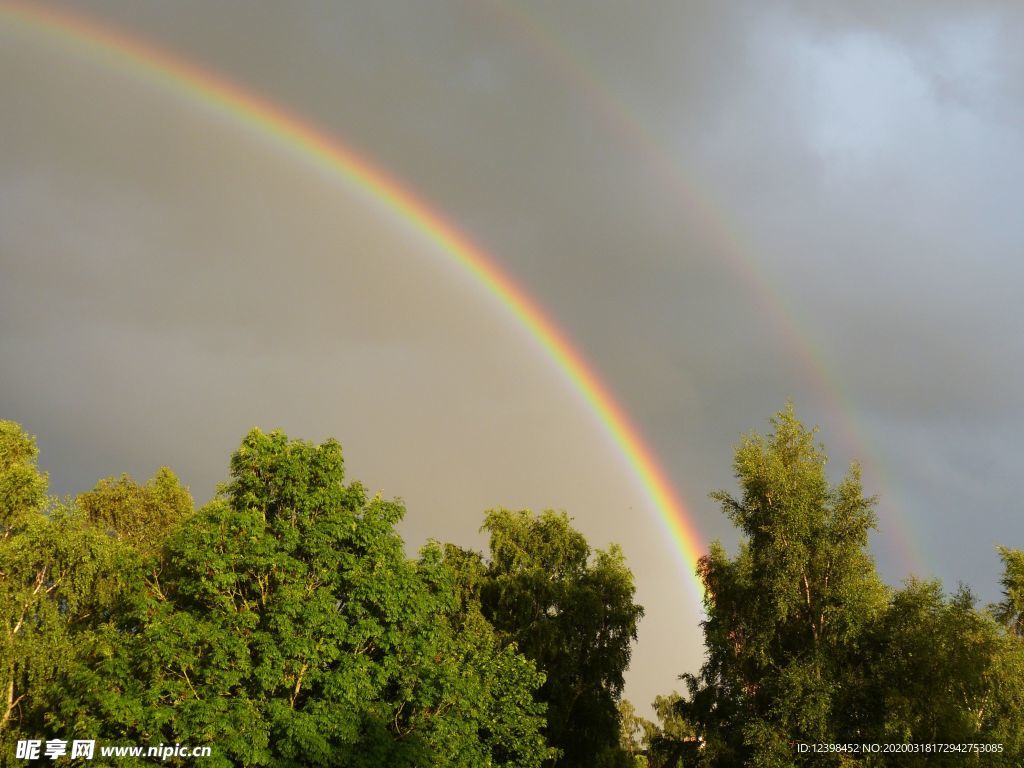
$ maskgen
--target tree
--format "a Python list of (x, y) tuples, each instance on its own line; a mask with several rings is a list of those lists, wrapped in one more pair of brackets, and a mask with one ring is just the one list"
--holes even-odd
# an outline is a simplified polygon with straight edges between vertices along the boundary
[(449, 678), (445, 686), (445, 718), (435, 719), (434, 742), (448, 753), (464, 750), (464, 760), (452, 764), (463, 764), (468, 768), (487, 765), (536, 766), (558, 754), (547, 743), (543, 733), (545, 704), (536, 700), (534, 694), (544, 681), (544, 675), (512, 645), (504, 644), (482, 613), (479, 598), (479, 585), (484, 566), (479, 555), (448, 544), (431, 543), (422, 550), (418, 568), (435, 593), (445, 596), (445, 611), (439, 615), (452, 639), (443, 661)]
[(686, 675), (688, 695), (678, 707), (708, 741), (703, 760), (710, 765), (850, 764), (854, 757), (841, 754), (799, 754), (797, 743), (965, 743), (999, 745), (1002, 751), (971, 753), (933, 751), (859, 756), (864, 765), (1019, 765), (1024, 752), (1024, 646), (1019, 637), (1024, 558), (1003, 548), (1005, 600), (988, 612), (978, 611), (970, 591), (962, 589), (947, 599), (939, 582), (910, 580), (900, 591), (882, 587), (867, 551), (867, 532), (874, 526), (873, 499), (863, 496), (856, 464), (838, 485), (830, 487), (825, 474), (825, 456), (789, 406), (772, 420), (775, 430), (770, 436), (748, 435), (737, 449), (734, 466), (743, 495), (738, 499), (721, 490), (713, 495), (741, 531), (739, 554), (731, 559), (717, 542), (698, 565), (706, 589), (704, 630), (708, 659), (698, 676)]
[[(0, 694), (0, 735), (6, 736), (23, 722), (24, 702), (37, 665), (45, 660), (45, 635), (37, 618), (40, 605), (45, 601), (49, 568), (48, 553), (39, 549), (47, 523), (44, 511), (46, 504), (46, 478), (35, 465), (38, 452), (34, 438), (27, 436), (15, 422), (0, 421), (0, 608), (3, 624), (0, 640)], [(0, 747), (9, 747), (10, 739), (0, 739)]]
[(703, 751), (703, 742), (696, 736), (694, 727), (683, 715), (683, 699), (676, 691), (668, 695), (657, 696), (653, 704), (658, 720), (658, 724), (651, 724), (646, 737), (647, 751), (647, 760), (649, 768), (676, 768), (681, 765), (690, 767)]
[(1007, 631), (999, 652), (994, 657), (987, 677), (991, 686), (992, 702), (984, 716), (989, 728), (988, 735), (991, 741), (1004, 745), (1008, 765), (1013, 758), (1019, 763), (1024, 763), (1024, 697), (1024, 550), (998, 547), (1004, 570), (1001, 580), (1004, 598), (992, 611), (992, 615)]
[(526, 511), (495, 510), (488, 513), (482, 529), (490, 534), (490, 555), (481, 578), (480, 601), (482, 612), (506, 644), (512, 644), (543, 671), (547, 678), (536, 696), (547, 705), (547, 733), (550, 744), (561, 751), (561, 757), (550, 761), (548, 765), (572, 768), (629, 764), (629, 757), (619, 748), (619, 716), (617, 707), (643, 608), (633, 602), (635, 586), (620, 548), (615, 545), (592, 554), (584, 536), (572, 528), (567, 514), (548, 511), (536, 516)]
[(694, 728), (682, 714), (682, 698), (677, 692), (666, 695), (660, 695), (655, 698), (653, 705), (657, 719), (657, 724), (638, 715), (630, 701), (624, 700), (620, 701), (621, 741), (622, 750), (628, 754), (637, 768), (676, 768), (695, 765), (702, 755), (703, 744), (695, 734)]
[(358, 768), (431, 765), (458, 768), (485, 765), (536, 768), (548, 753), (539, 732), (544, 719), (531, 694), (542, 678), (531, 664), (516, 653), (499, 648), (483, 627), (475, 626), (456, 636), (450, 621), (456, 603), (449, 572), (429, 553), (419, 565), (408, 560), (394, 527), (405, 511), (398, 502), (368, 497), (360, 483), (345, 484), (341, 447), (332, 439), (318, 446), (253, 429), (231, 459), (231, 479), (217, 499), (186, 521), (166, 546), (167, 571), (150, 584), (148, 599), (121, 626), (126, 653), (109, 659), (106, 668), (123, 692), (117, 727), (144, 743), (208, 743), (216, 750), (211, 765), (325, 765)]
[(1024, 639), (1024, 550), (1017, 550), (999, 546), (998, 550), (1004, 566), (1004, 572), (1001, 582), (1003, 588), (1004, 600), (997, 605), (994, 610), (996, 618), (1003, 623), (1012, 635)]
[(656, 726), (652, 723), (638, 714), (633, 704), (628, 699), (621, 699), (618, 706), (620, 725), (620, 748), (630, 759), (630, 765), (636, 768), (648, 768), (649, 764), (647, 756), (648, 746), (651, 734), (656, 730)]
[(0, 420), (0, 692), (0, 749), (4, 755), (18, 738), (39, 738), (56, 732), (64, 722), (61, 711), (75, 708), (66, 696), (65, 686), (77, 671), (83, 649), (91, 646), (98, 626), (108, 619), (120, 590), (116, 550), (108, 538), (86, 524), (74, 508), (48, 500), (46, 476), (38, 470), (36, 441), (13, 422)]
[[(973, 596), (963, 588), (947, 600), (938, 581), (921, 582), (913, 579), (894, 594), (889, 606), (862, 639), (865, 673), (862, 699), (857, 710), (846, 713), (847, 722), (859, 724), (861, 740), (883, 743), (952, 743), (1001, 744), (1002, 752), (965, 755), (956, 752), (900, 755), (900, 766), (1019, 765), (1021, 756), (1020, 724), (1024, 721), (1024, 657), (1018, 640), (1009, 636), (991, 615), (975, 609)], [(891, 758), (876, 758), (876, 764), (888, 764)]]
[(116, 539), (123, 540), (144, 555), (157, 554), (170, 534), (193, 513), (193, 502), (189, 492), (168, 467), (161, 467), (153, 478), (144, 485), (139, 485), (127, 475), (122, 475), (119, 479), (107, 478), (100, 481), (93, 490), (80, 494), (76, 500), (76, 505), (89, 522)]
[(704, 584), (707, 619), (703, 623), (708, 659), (699, 676), (687, 676), (690, 696), (684, 708), (687, 718), (699, 726), (711, 756), (721, 765), (789, 766), (800, 761), (794, 742), (837, 742), (844, 736), (841, 718), (850, 684), (858, 679), (857, 642), (864, 630), (885, 607), (886, 594), (867, 552), (868, 531), (875, 527), (874, 499), (864, 497), (856, 464), (838, 485), (831, 487), (825, 474), (826, 456), (814, 443), (815, 430), (805, 430), (791, 405), (771, 419), (775, 431), (767, 437), (755, 433), (746, 437), (736, 450), (734, 468), (742, 493), (739, 499), (722, 490), (711, 495), (740, 530), (742, 539), (738, 555), (731, 559), (717, 541), (698, 566)]

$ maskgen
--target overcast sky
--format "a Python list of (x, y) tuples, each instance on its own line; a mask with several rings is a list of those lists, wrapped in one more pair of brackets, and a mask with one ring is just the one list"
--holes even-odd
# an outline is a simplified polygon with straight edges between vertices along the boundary
[[(731, 527), (706, 494), (732, 484), (732, 447), (792, 398), (802, 419), (820, 425), (835, 478), (855, 459), (863, 462), (866, 491), (879, 494), (880, 529), (871, 545), (885, 579), (895, 585), (910, 574), (970, 584), (985, 601), (998, 596), (996, 544), (1024, 547), (1024, 526), (1016, 484), (1024, 424), (1022, 279), (1024, 136), (1021, 12), (1014, 3), (703, 3), (485, 2), (247, 3), (243, 2), (77, 2), (67, 6), (222, 75), (318, 126), (400, 181), (473, 240), (528, 291), (575, 343), (645, 436), (689, 508), (702, 538), (736, 543)], [(408, 503), (402, 530), (412, 552), (430, 536), (479, 547), (482, 513), (493, 506), (566, 509), (595, 546), (622, 543), (647, 610), (626, 694), (642, 706), (701, 663), (699, 619), (674, 552), (635, 476), (580, 396), (499, 302), (399, 216), (245, 123), (162, 86), (126, 64), (17, 23), (0, 10), (0, 413), (37, 435), (54, 493), (77, 493), (112, 473), (145, 477), (170, 464), (202, 503), (209, 499), (242, 435), (254, 424), (314, 440), (336, 435), (345, 448), (350, 477)]]

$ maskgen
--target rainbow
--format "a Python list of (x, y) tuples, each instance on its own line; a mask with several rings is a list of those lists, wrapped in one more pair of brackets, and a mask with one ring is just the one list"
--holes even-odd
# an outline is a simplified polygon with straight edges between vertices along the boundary
[(918, 537), (913, 535), (905, 516), (895, 509), (891, 500), (896, 496), (883, 465), (877, 460), (856, 414), (856, 406), (831, 368), (822, 344), (815, 342), (807, 329), (811, 327), (787, 299), (785, 293), (751, 255), (757, 251), (732, 220), (728, 222), (721, 208), (696, 191), (691, 170), (681, 168), (678, 160), (657, 136), (619, 99), (592, 74), (583, 59), (521, 4), (481, 4), (500, 27), (522, 45), (575, 95), (580, 96), (607, 128), (650, 168), (671, 198), (680, 200), (686, 210), (697, 212), (702, 223), (714, 234), (719, 254), (767, 321), (826, 409), (830, 412), (843, 444), (875, 481), (889, 487), (879, 503), (883, 541), (894, 549), (900, 562), (906, 564), (912, 573), (928, 573)]
[(367, 193), (373, 199), (411, 224), (424, 238), (449, 256), (507, 309), (552, 360), (591, 409), (628, 464), (674, 544), (695, 608), (702, 607), (703, 590), (695, 566), (705, 547), (690, 514), (655, 457), (624, 410), (569, 339), (518, 284), (475, 244), (405, 187), (338, 140), (308, 122), (219, 75), (181, 59), (150, 43), (112, 26), (66, 11), (14, 1), (0, 1), (0, 17), (53, 37), (118, 66), (128, 67), (152, 82), (248, 125), (269, 139), (286, 147), (338, 178)]

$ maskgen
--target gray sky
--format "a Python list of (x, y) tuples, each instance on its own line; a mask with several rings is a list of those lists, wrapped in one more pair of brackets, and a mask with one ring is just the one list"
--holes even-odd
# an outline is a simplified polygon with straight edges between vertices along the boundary
[[(218, 3), (75, 2), (71, 7), (223, 75), (324, 129), (402, 182), (466, 233), (524, 286), (574, 341), (653, 447), (706, 538), (736, 539), (707, 492), (732, 485), (731, 452), (737, 440), (792, 398), (804, 420), (819, 424), (837, 477), (853, 458), (864, 462), (866, 490), (880, 495), (881, 530), (871, 544), (882, 573), (894, 585), (911, 573), (969, 584), (987, 601), (998, 596), (996, 543), (1024, 547), (1024, 528), (1014, 483), (1024, 411), (1019, 254), (1024, 243), (1021, 14), (1012, 3), (514, 3)], [(253, 424), (316, 440), (333, 434), (345, 445), (350, 476), (408, 503), (403, 533), (413, 549), (429, 536), (476, 546), (483, 510), (496, 506), (566, 509), (595, 545), (623, 544), (647, 610), (626, 693), (642, 706), (701, 663), (698, 616), (654, 510), (595, 417), (508, 311), (401, 218), (244, 124), (157, 84), (129, 66), (20, 25), (0, 11), (0, 410), (37, 435), (55, 493), (75, 493), (121, 471), (143, 478), (168, 463), (204, 502), (226, 475), (229, 454)]]

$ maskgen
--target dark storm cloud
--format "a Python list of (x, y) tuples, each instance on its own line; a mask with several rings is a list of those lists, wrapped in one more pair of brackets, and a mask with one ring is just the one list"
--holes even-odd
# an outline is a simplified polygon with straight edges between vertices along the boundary
[[(1024, 537), (1014, 490), (1014, 436), (1022, 427), (1019, 268), (1022, 74), (1017, 6), (991, 3), (535, 3), (84, 3), (73, 7), (121, 25), (246, 85), (347, 141), (444, 213), (523, 283), (583, 350), (654, 446), (706, 535), (732, 540), (732, 530), (704, 494), (730, 483), (731, 445), (791, 397), (807, 420), (820, 422), (838, 473), (852, 458), (867, 458), (867, 489), (880, 492), (887, 529), (874, 539), (883, 572), (894, 581), (916, 568), (995, 596), (995, 542), (1020, 546)], [(667, 550), (627, 473), (576, 398), (496, 305), (393, 219), (237, 125), (53, 45), (40, 52), (21, 40), (0, 49), (0, 266), (0, 345), (8, 371), (0, 407), (38, 434), (59, 491), (78, 490), (108, 472), (146, 473), (168, 461), (204, 495), (220, 478), (233, 442), (255, 421), (316, 439), (332, 432), (344, 441), (355, 475), (410, 500), (407, 536), (472, 540), (480, 510), (495, 503), (565, 506), (598, 541), (624, 540), (648, 610), (629, 693), (643, 703), (697, 663), (696, 634)], [(829, 372), (817, 379), (807, 359)], [(924, 563), (904, 559), (916, 547)]]

